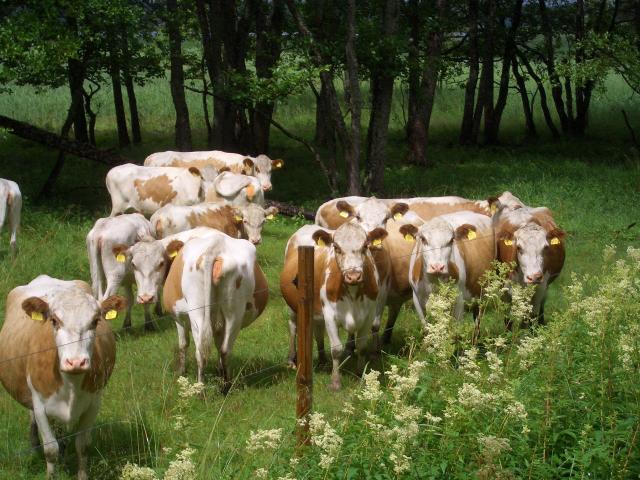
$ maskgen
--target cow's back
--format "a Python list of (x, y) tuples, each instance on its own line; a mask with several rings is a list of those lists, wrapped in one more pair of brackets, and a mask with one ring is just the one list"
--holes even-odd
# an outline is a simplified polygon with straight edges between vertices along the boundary
[(469, 211), (488, 216), (490, 215), (489, 211), (479, 202), (469, 200), (459, 197), (436, 197), (428, 198), (417, 198), (405, 200), (409, 206), (409, 210), (415, 212), (422, 220), (427, 221), (438, 216), (463, 211)]
[(352, 196), (347, 197), (337, 198), (326, 202), (319, 207), (316, 214), (315, 221), (316, 224), (325, 228), (335, 230), (344, 223), (350, 220), (350, 218), (341, 216), (336, 206), (338, 201), (345, 201), (354, 207), (357, 205), (366, 201), (368, 197)]

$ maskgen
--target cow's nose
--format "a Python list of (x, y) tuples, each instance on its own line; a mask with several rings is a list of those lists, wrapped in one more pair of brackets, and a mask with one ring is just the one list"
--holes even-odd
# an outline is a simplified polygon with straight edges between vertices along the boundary
[(150, 295), (139, 295), (137, 298), (138, 303), (141, 304), (148, 304), (153, 302), (154, 300), (154, 296)]
[(270, 184), (264, 184), (262, 188), (263, 188), (263, 191), (270, 191), (272, 189), (272, 185)]
[(534, 273), (526, 276), (526, 283), (532, 284), (536, 284), (541, 283), (543, 276), (542, 272), (536, 272)]
[(445, 268), (445, 264), (433, 263), (428, 265), (428, 273), (444, 273)]
[(89, 366), (89, 359), (86, 357), (82, 358), (67, 358), (65, 361), (63, 371), (70, 373), (78, 373), (83, 372), (88, 370)]
[(258, 239), (253, 238), (255, 239), (251, 239), (251, 243), (255, 245), (257, 245), (261, 244), (262, 240), (261, 238), (256, 238)]
[(350, 285), (356, 284), (362, 281), (362, 271), (358, 270), (351, 270), (346, 272), (345, 271), (344, 278), (346, 283)]

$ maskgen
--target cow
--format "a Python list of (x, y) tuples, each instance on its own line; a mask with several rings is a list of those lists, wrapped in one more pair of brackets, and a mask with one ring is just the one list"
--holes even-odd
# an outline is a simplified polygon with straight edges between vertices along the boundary
[(241, 329), (250, 325), (265, 309), (269, 295), (266, 278), (257, 261), (255, 246), (246, 240), (232, 238), (219, 232), (205, 238), (196, 238), (187, 242), (173, 261), (163, 289), (163, 307), (174, 315), (177, 327), (179, 348), (178, 369), (179, 374), (184, 374), (188, 334), (183, 317), (188, 316), (196, 351), (198, 381), (202, 382), (213, 339), (219, 354), (219, 369), (223, 379), (223, 393), (228, 392), (231, 380), (230, 357), (236, 339)]
[(172, 167), (145, 167), (133, 164), (125, 164), (112, 168), (106, 175), (106, 185), (111, 197), (112, 205), (111, 217), (131, 209), (146, 215), (150, 215), (163, 206), (168, 204), (181, 205), (192, 205), (204, 201), (208, 190), (212, 187), (212, 181), (204, 178), (202, 172), (193, 166), (188, 169)]
[(17, 253), (17, 235), (20, 223), (22, 204), (22, 195), (18, 186), (14, 181), (4, 179), (0, 179), (0, 230), (3, 226), (8, 213), (9, 218), (10, 236), (10, 248), (12, 257), (15, 257)]
[(264, 191), (268, 191), (272, 189), (271, 175), (272, 171), (284, 167), (284, 161), (280, 159), (271, 160), (267, 155), (262, 154), (255, 157), (233, 153), (218, 151), (184, 152), (167, 151), (155, 153), (146, 157), (144, 166), (157, 166), (192, 167), (211, 166), (219, 170), (228, 168), (231, 172), (254, 176), (258, 178)]
[(87, 449), (91, 440), (91, 430), (99, 410), (101, 396), (113, 369), (115, 361), (115, 338), (107, 321), (117, 317), (119, 311), (126, 307), (125, 299), (118, 296), (111, 296), (99, 302), (93, 297), (91, 287), (83, 281), (63, 281), (41, 274), (28, 284), (14, 288), (7, 297), (5, 318), (0, 334), (0, 381), (11, 396), (31, 413), (31, 444), (35, 448), (42, 444), (47, 465), (47, 476), (52, 478), (58, 457), (59, 446), (49, 420), (55, 420), (74, 432), (76, 450), (78, 457), (78, 480), (87, 479)]
[(390, 218), (397, 220), (404, 219), (410, 222), (429, 219), (443, 214), (466, 210), (473, 211), (487, 215), (491, 215), (489, 202), (485, 200), (479, 201), (470, 200), (460, 197), (447, 196), (443, 197), (419, 197), (403, 199), (378, 199), (371, 197), (350, 196), (331, 200), (320, 206), (316, 214), (315, 223), (325, 228), (336, 229), (343, 223), (354, 219), (360, 222), (365, 229), (380, 227), (384, 228), (386, 221)]
[[(331, 232), (317, 226), (311, 236), (316, 246), (314, 250), (314, 290), (313, 307), (314, 327), (320, 355), (323, 351), (322, 318), (330, 340), (332, 360), (332, 374), (329, 388), (334, 391), (341, 389), (340, 364), (343, 347), (338, 331), (339, 326), (355, 336), (355, 341), (358, 352), (358, 365), (361, 369), (367, 353), (367, 342), (376, 312), (385, 305), (389, 281), (389, 258), (381, 247), (387, 232), (381, 227), (367, 233), (358, 223), (348, 222)], [(296, 232), (287, 245), (283, 270), (280, 277), (280, 287), (284, 298), (291, 310), (290, 326), (295, 325), (298, 305), (297, 276), (297, 251), (298, 241), (295, 237), (300, 233), (300, 237), (308, 236), (310, 228), (303, 227), (302, 231)], [(295, 361), (295, 351), (290, 350), (290, 362)]]
[(560, 275), (565, 259), (565, 251), (566, 233), (558, 227), (550, 210), (544, 207), (533, 208), (526, 206), (503, 206), (499, 200), (497, 209), (493, 221), (496, 238), (497, 257), (499, 261), (512, 264), (514, 268), (511, 274), (511, 279), (523, 286), (530, 285), (535, 285), (535, 292), (532, 299), (532, 315), (540, 324), (544, 324), (544, 306), (549, 285)]
[[(495, 240), (491, 219), (485, 215), (472, 212), (464, 211), (439, 216), (426, 222), (419, 228), (411, 224), (402, 225), (399, 229), (400, 234), (413, 245), (409, 268), (409, 280), (413, 293), (414, 306), (420, 317), (424, 327), (426, 327), (425, 308), (430, 295), (437, 287), (440, 281), (454, 280), (459, 292), (454, 311), (455, 318), (460, 320), (464, 312), (465, 302), (479, 297), (481, 288), (480, 281), (485, 273), (489, 270), (496, 257)], [(474, 309), (474, 319), (477, 313)]]
[(252, 204), (242, 207), (234, 207), (227, 204), (206, 203), (198, 205), (185, 207), (168, 205), (155, 212), (150, 220), (156, 231), (158, 239), (200, 226), (204, 226), (216, 229), (225, 233), (233, 238), (242, 238), (247, 239), (256, 245), (261, 243), (262, 239), (261, 233), (265, 221), (273, 219), (279, 210), (275, 207), (270, 207), (266, 209), (260, 206)]
[(237, 206), (245, 206), (253, 203), (263, 206), (265, 203), (263, 189), (257, 177), (223, 171), (216, 177), (212, 183), (212, 187), (207, 192), (205, 199), (208, 202), (228, 203)]

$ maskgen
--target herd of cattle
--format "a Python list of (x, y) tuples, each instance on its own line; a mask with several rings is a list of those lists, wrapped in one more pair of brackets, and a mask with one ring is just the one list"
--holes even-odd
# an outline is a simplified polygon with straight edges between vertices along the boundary
[[(216, 151), (208, 152), (162, 152), (148, 156), (143, 166), (128, 164), (110, 169), (105, 180), (112, 202), (111, 216), (98, 220), (86, 237), (92, 286), (80, 280), (64, 281), (43, 275), (9, 292), (0, 339), (0, 380), (12, 397), (31, 411), (31, 445), (43, 445), (48, 474), (52, 476), (59, 448), (48, 419), (55, 419), (74, 431), (79, 464), (78, 478), (86, 478), (86, 451), (104, 388), (115, 364), (115, 338), (108, 323), (124, 312), (123, 328), (130, 327), (134, 282), (137, 288), (136, 302), (144, 307), (145, 328), (153, 328), (149, 307), (154, 303), (157, 315), (168, 311), (175, 319), (178, 337), (178, 374), (184, 374), (190, 331), (195, 345), (198, 381), (202, 381), (213, 341), (219, 354), (218, 368), (226, 391), (231, 379), (229, 356), (240, 330), (252, 323), (265, 309), (269, 296), (267, 281), (259, 265), (255, 244), (260, 244), (263, 225), (277, 213), (277, 208), (265, 208), (264, 192), (271, 190), (271, 172), (284, 166), (282, 161)], [(500, 196), (478, 201), (455, 197), (425, 197), (406, 199), (347, 197), (328, 201), (317, 210), (315, 225), (305, 225), (292, 235), (286, 246), (279, 287), (291, 310), (289, 362), (295, 366), (298, 246), (314, 246), (314, 328), (320, 361), (326, 361), (323, 333), (328, 332), (333, 364), (330, 389), (341, 389), (340, 366), (345, 347), (339, 335), (340, 327), (348, 332), (347, 349), (356, 349), (360, 365), (364, 361), (370, 337), (374, 353), (381, 350), (379, 334), (384, 307), (388, 306), (388, 318), (382, 341), (388, 343), (401, 306), (411, 298), (424, 325), (428, 297), (441, 280), (454, 279), (459, 291), (454, 315), (461, 319), (466, 302), (480, 295), (480, 280), (495, 260), (512, 263), (512, 281), (534, 285), (533, 314), (544, 322), (544, 303), (548, 286), (559, 274), (564, 262), (566, 236), (556, 225), (548, 208), (528, 207), (508, 191)], [(11, 228), (11, 247), (14, 254), (22, 200), (16, 183), (0, 179), (0, 226), (8, 212)], [(116, 295), (122, 285), (126, 298)]]

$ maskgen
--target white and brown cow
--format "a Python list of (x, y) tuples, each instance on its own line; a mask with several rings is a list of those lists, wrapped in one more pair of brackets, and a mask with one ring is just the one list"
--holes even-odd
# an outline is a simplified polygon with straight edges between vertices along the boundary
[[(363, 365), (367, 352), (367, 345), (376, 312), (385, 304), (389, 280), (389, 258), (381, 247), (383, 240), (387, 235), (386, 229), (378, 228), (368, 233), (357, 223), (349, 222), (342, 225), (332, 233), (320, 227), (311, 235), (316, 245), (314, 256), (314, 322), (316, 329), (316, 340), (320, 342), (322, 338), (318, 322), (323, 320), (330, 339), (333, 367), (330, 388), (336, 390), (341, 389), (341, 379), (339, 370), (343, 347), (337, 328), (342, 327), (348, 332), (355, 335), (359, 367)], [(281, 291), (292, 312), (290, 323), (295, 324), (298, 305), (297, 276), (297, 241), (293, 238), (288, 244), (288, 250), (285, 254), (285, 263), (280, 279)], [(302, 233), (301, 238), (309, 233), (307, 227)], [(295, 352), (290, 352), (290, 360), (295, 359)], [(371, 250), (377, 250), (375, 258)], [(323, 347), (319, 346), (319, 352), (323, 352)]]
[(414, 305), (425, 327), (425, 307), (430, 295), (441, 281), (452, 279), (456, 282), (459, 292), (454, 313), (456, 319), (461, 319), (464, 312), (464, 302), (480, 296), (480, 280), (496, 258), (494, 234), (491, 219), (485, 215), (465, 211), (442, 215), (427, 221), (419, 228), (410, 224), (400, 227), (399, 231), (406, 241), (412, 242), (414, 246), (412, 251), (409, 269), (409, 280), (413, 293)]
[(266, 209), (258, 205), (252, 204), (241, 207), (235, 207), (227, 204), (211, 203), (205, 203), (194, 206), (176, 206), (168, 205), (155, 212), (150, 220), (156, 231), (158, 239), (201, 226), (213, 228), (225, 233), (233, 238), (242, 238), (247, 239), (256, 245), (261, 243), (262, 239), (261, 234), (265, 221), (273, 219), (278, 211), (276, 207), (270, 207)]
[(241, 329), (250, 325), (263, 312), (268, 300), (268, 288), (266, 279), (257, 261), (255, 247), (248, 241), (230, 237), (220, 232), (204, 238), (196, 238), (187, 242), (173, 262), (163, 289), (163, 308), (175, 316), (178, 334), (179, 350), (178, 370), (181, 374), (185, 371), (186, 351), (188, 344), (188, 331), (185, 327), (184, 317), (188, 316), (196, 351), (198, 381), (204, 381), (204, 373), (213, 340), (219, 353), (219, 368), (224, 380), (223, 392), (227, 391), (231, 381), (230, 357), (234, 343)]
[(55, 420), (74, 432), (78, 463), (78, 479), (87, 479), (87, 449), (91, 440), (91, 430), (99, 410), (101, 395), (114, 367), (115, 359), (115, 339), (107, 320), (114, 319), (127, 302), (120, 296), (111, 296), (99, 303), (93, 296), (89, 285), (81, 281), (62, 281), (42, 274), (27, 285), (14, 288), (8, 295), (5, 319), (0, 335), (0, 382), (15, 400), (31, 411), (31, 442), (34, 448), (42, 444), (47, 464), (47, 476), (52, 477), (60, 448), (49, 420)]
[(131, 209), (146, 215), (150, 215), (163, 206), (168, 204), (181, 205), (192, 205), (204, 201), (211, 186), (211, 181), (204, 179), (200, 170), (194, 167), (188, 169), (172, 167), (145, 167), (133, 164), (125, 164), (112, 168), (106, 175), (106, 185), (112, 200), (112, 210), (110, 216), (114, 216), (127, 210)]
[(17, 252), (17, 235), (20, 223), (22, 204), (22, 195), (16, 182), (4, 179), (0, 179), (0, 230), (4, 224), (8, 213), (10, 232), (10, 247), (12, 256), (15, 256)]
[(212, 182), (212, 188), (208, 189), (207, 194), (205, 198), (207, 202), (211, 202), (226, 203), (237, 206), (243, 206), (251, 204), (256, 204), (264, 206), (265, 202), (263, 189), (257, 177), (225, 171), (219, 174)]
[(153, 153), (145, 159), (144, 166), (153, 166), (194, 167), (212, 166), (218, 170), (228, 168), (231, 172), (254, 176), (258, 178), (264, 191), (268, 191), (272, 189), (271, 175), (273, 170), (279, 169), (284, 166), (284, 161), (280, 159), (272, 160), (266, 155), (262, 154), (255, 157), (234, 153), (218, 151), (177, 152), (172, 151)]
[(535, 292), (532, 300), (533, 306), (532, 314), (540, 323), (544, 323), (544, 308), (548, 287), (560, 274), (564, 264), (565, 256), (565, 232), (558, 227), (550, 211), (545, 207), (533, 208), (525, 206), (512, 209), (508, 204), (505, 208), (498, 203), (498, 209), (493, 219), (496, 236), (497, 253), (498, 261), (515, 264), (511, 277), (521, 285), (535, 285)]

